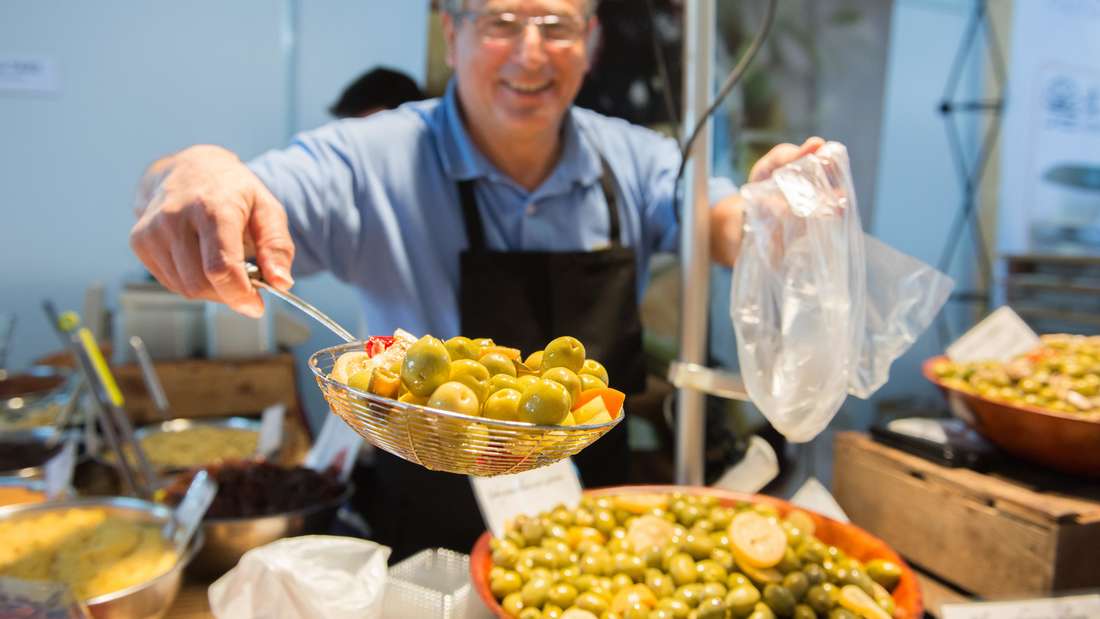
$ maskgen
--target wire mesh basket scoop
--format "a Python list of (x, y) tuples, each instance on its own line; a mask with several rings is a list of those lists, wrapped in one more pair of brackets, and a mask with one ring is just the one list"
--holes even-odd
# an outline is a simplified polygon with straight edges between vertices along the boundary
[(548, 465), (578, 453), (615, 427), (623, 418), (621, 411), (606, 423), (574, 426), (551, 426), (471, 416), (395, 400), (356, 389), (329, 377), (336, 360), (344, 353), (364, 350), (364, 345), (322, 312), (291, 293), (275, 289), (263, 281), (256, 267), (250, 264), (246, 268), (255, 285), (272, 292), (317, 320), (349, 343), (319, 350), (310, 357), (309, 366), (331, 410), (371, 444), (397, 456), (432, 470), (479, 476), (489, 476), (518, 473)]

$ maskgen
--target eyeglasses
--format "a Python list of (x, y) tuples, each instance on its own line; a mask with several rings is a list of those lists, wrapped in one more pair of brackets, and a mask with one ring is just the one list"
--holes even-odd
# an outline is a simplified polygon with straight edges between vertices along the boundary
[(479, 36), (484, 40), (513, 43), (520, 39), (531, 23), (537, 26), (543, 41), (554, 46), (565, 47), (576, 43), (586, 32), (586, 23), (579, 18), (566, 15), (528, 15), (510, 12), (491, 12), (465, 11), (458, 14), (462, 18), (471, 19)]

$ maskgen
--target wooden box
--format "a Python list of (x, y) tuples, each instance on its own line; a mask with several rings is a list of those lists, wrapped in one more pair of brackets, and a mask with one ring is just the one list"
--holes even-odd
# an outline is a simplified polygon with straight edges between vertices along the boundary
[(1045, 595), (1055, 591), (1100, 587), (1100, 484), (1032, 469), (1017, 468), (985, 474), (966, 469), (948, 468), (875, 442), (863, 433), (843, 432), (835, 440), (833, 492), (852, 521), (885, 541), (907, 560), (963, 590), (985, 597)]

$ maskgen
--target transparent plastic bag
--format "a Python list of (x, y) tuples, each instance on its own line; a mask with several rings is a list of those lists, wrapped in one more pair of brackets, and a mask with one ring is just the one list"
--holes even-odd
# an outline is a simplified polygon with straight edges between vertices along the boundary
[(890, 364), (908, 348), (939, 311), (954, 283), (942, 273), (863, 234), (845, 146), (831, 141), (818, 151), (779, 169), (768, 180), (743, 186), (740, 191), (745, 200), (745, 234), (731, 289), (731, 316), (737, 339), (738, 358), (748, 395), (774, 427), (794, 442), (808, 441), (825, 428), (849, 393), (865, 399), (886, 381)]
[(331, 619), (377, 619), (382, 618), (389, 548), (366, 540), (329, 536), (303, 536), (279, 540), (247, 552), (233, 569), (210, 586), (208, 594), (213, 614), (220, 619), (294, 619), (320, 617)]

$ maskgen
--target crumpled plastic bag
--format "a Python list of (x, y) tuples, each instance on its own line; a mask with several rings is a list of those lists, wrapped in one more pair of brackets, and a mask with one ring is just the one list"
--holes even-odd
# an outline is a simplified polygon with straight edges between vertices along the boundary
[(219, 619), (300, 619), (322, 617), (329, 619), (376, 619), (382, 617), (389, 548), (366, 540), (329, 536), (304, 536), (279, 540), (246, 552), (235, 568), (220, 578), (209, 588), (208, 595), (213, 614)]
[(736, 335), (739, 361), (747, 393), (769, 422), (791, 441), (809, 441), (827, 426), (849, 393), (866, 399), (887, 381), (891, 362), (904, 353), (935, 317), (954, 285), (950, 278), (931, 267), (863, 234), (846, 147), (831, 141), (814, 153), (779, 169), (767, 180), (742, 186), (741, 194), (745, 200), (745, 233), (731, 288), (731, 317)]

